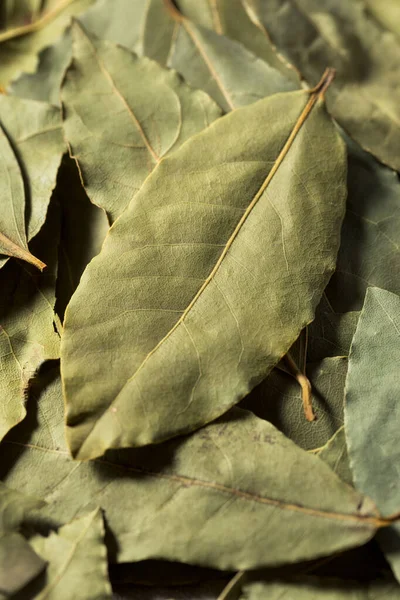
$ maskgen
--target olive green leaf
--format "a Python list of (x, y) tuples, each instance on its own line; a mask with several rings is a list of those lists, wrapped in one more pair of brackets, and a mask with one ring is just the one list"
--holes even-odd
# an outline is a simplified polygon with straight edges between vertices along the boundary
[(45, 221), (51, 194), (56, 184), (57, 173), (65, 148), (65, 144), (63, 140), (61, 115), (59, 109), (46, 103), (24, 100), (8, 96), (0, 95), (0, 121), (18, 159), (24, 181), (25, 195), (25, 212), (27, 239), (31, 240), (39, 231)]
[[(339, 356), (344, 357), (348, 356), (352, 339), (355, 332), (359, 316), (359, 311), (335, 312), (327, 297), (327, 294), (325, 290), (321, 301), (316, 310), (315, 318), (308, 328), (308, 337), (307, 360), (311, 362), (317, 362), (326, 357), (332, 357)], [(346, 245), (342, 236), (341, 244)], [(352, 300), (349, 295), (348, 300)]]
[(371, 14), (380, 22), (382, 26), (390, 30), (400, 38), (400, 5), (398, 0), (365, 0), (367, 6)]
[[(108, 235), (99, 255), (89, 264), (67, 310), (62, 346), (62, 369), (67, 407), (68, 438), (73, 455), (80, 459), (99, 456), (108, 448), (140, 446), (193, 430), (218, 417), (257, 385), (294, 343), (303, 327), (313, 319), (313, 312), (335, 264), (344, 207), (346, 166), (343, 146), (320, 98), (321, 88), (312, 93), (301, 91), (275, 95), (226, 115), (161, 162)], [(97, 298), (95, 306), (88, 299)]]
[(107, 552), (104, 543), (104, 526), (101, 510), (97, 508), (91, 512), (61, 527), (57, 533), (52, 532), (48, 537), (36, 536), (31, 540), (31, 544), (39, 556), (48, 562), (45, 581), (43, 589), (35, 596), (35, 600), (73, 600), (77, 598), (83, 598), (87, 600), (111, 600), (112, 592), (107, 573)]
[(278, 580), (250, 581), (243, 585), (243, 593), (238, 600), (356, 600), (398, 600), (400, 596), (400, 588), (396, 580), (378, 580), (374, 582), (365, 583), (318, 577), (312, 575), (294, 578)]
[(168, 71), (146, 58), (139, 58), (127, 50), (107, 42), (89, 38), (78, 23), (73, 25), (74, 47), (74, 59), (65, 77), (62, 93), (65, 120), (64, 125), (66, 136), (71, 148), (72, 156), (78, 160), (85, 188), (92, 202), (105, 209), (113, 220), (120, 215), (147, 177), (164, 156), (181, 145), (185, 140), (205, 127), (220, 115), (220, 110), (211, 99), (202, 92), (193, 90), (183, 83), (176, 73)]
[[(346, 382), (345, 423), (350, 462), (356, 487), (374, 498), (382, 513), (386, 515), (400, 511), (400, 484), (398, 474), (398, 463), (400, 456), (400, 437), (398, 424), (400, 417), (399, 403), (400, 383), (399, 372), (397, 368), (400, 358), (400, 296), (378, 288), (369, 288), (351, 347), (348, 374)], [(400, 524), (390, 526), (381, 539), (382, 547), (398, 579), (400, 580)]]
[(59, 219), (58, 206), (52, 205), (49, 210), (48, 218), (44, 227), (32, 243), (32, 247), (46, 262), (48, 266), (44, 274), (24, 263), (10, 261), (0, 272), (0, 403), (2, 407), (0, 414), (0, 439), (14, 426), (26, 416), (25, 400), (29, 383), (44, 360), (58, 358), (59, 354), (59, 336), (54, 329), (54, 311)]
[(372, 502), (342, 482), (321, 460), (299, 448), (270, 424), (243, 410), (233, 409), (224, 417), (191, 435), (156, 446), (108, 453), (105, 459), (76, 463), (70, 456), (64, 440), (63, 403), (60, 383), (56, 371), (48, 373), (50, 378), (55, 376), (39, 399), (37, 413), (32, 402), (26, 419), (9, 433), (2, 445), (3, 456), (0, 466), (0, 475), (9, 486), (42, 496), (50, 504), (36, 515), (54, 527), (100, 505), (115, 542), (111, 559), (123, 562), (160, 558), (225, 569), (243, 569), (300, 561), (365, 543), (382, 523), (376, 513)]
[(40, 4), (40, 14), (32, 14), (28, 6), (20, 7), (16, 15), (18, 20), (10, 23), (10, 27), (0, 32), (0, 86), (5, 86), (13, 79), (22, 72), (34, 72), (37, 65), (37, 54), (44, 48), (52, 44), (62, 33), (68, 25), (71, 15), (78, 14), (90, 6), (94, 0), (43, 0)]
[(254, 54), (298, 85), (298, 77), (293, 67), (278, 54), (263, 26), (257, 19), (243, 0), (177, 0), (177, 4), (182, 14), (195, 23), (241, 43)]
[(59, 248), (56, 293), (56, 311), (61, 320), (63, 320), (66, 307), (78, 284), (84, 270), (91, 259), (99, 253), (103, 242), (109, 228), (108, 220), (104, 211), (90, 202), (82, 186), (76, 164), (67, 155), (63, 161), (58, 176), (58, 182), (55, 194), (61, 208), (61, 231)]
[(400, 75), (400, 45), (395, 37), (382, 29), (380, 25), (370, 17), (362, 0), (289, 0), (282, 5), (281, 0), (245, 0), (266, 28), (276, 46), (300, 71), (310, 85), (315, 85), (322, 69), (328, 65), (336, 69), (337, 76), (327, 95), (327, 106), (334, 118), (361, 146), (393, 169), (400, 170), (400, 156), (398, 150), (400, 143), (400, 93), (398, 82)]
[(45, 566), (45, 562), (33, 549), (25, 538), (18, 532), (28, 514), (44, 505), (43, 501), (27, 496), (7, 487), (0, 481), (0, 600), (8, 598), (17, 592), (42, 571)]
[[(243, 106), (274, 93), (292, 90), (298, 87), (278, 70), (254, 55), (243, 46), (235, 41), (193, 23), (174, 8), (172, 4), (170, 10), (176, 24), (176, 29), (169, 53), (168, 65), (182, 74), (188, 83), (207, 92), (226, 112), (238, 107)], [(151, 32), (154, 25), (151, 23)]]
[(349, 460), (344, 426), (342, 426), (322, 448), (317, 453), (318, 457), (331, 467), (332, 470), (344, 481), (350, 485), (353, 485), (353, 480)]
[(16, 257), (28, 262), (34, 265), (42, 271), (46, 266), (43, 262), (29, 252), (25, 229), (25, 196), (24, 185), (20, 168), (15, 155), (7, 137), (0, 125), (0, 195), (1, 199), (0, 222), (0, 254)]
[(344, 385), (347, 369), (347, 361), (343, 357), (325, 358), (317, 363), (308, 363), (306, 374), (311, 383), (312, 391), (312, 403), (317, 419), (310, 423), (305, 418), (301, 398), (301, 392), (298, 382), (291, 376), (282, 370), (274, 369), (268, 377), (243, 400), (240, 406), (252, 411), (258, 416), (271, 422), (287, 436), (303, 448), (307, 450), (322, 447), (343, 424)]

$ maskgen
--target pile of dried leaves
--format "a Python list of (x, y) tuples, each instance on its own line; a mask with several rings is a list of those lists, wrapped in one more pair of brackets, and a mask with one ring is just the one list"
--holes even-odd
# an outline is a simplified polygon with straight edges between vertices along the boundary
[(112, 597), (110, 580), (131, 598), (161, 598), (155, 586), (175, 585), (161, 597), (216, 598), (227, 600), (356, 600), (400, 599), (400, 233), (400, 5), (394, 0), (166, 0), (1, 0), (0, 11), (0, 393), (0, 599), (105, 600)]

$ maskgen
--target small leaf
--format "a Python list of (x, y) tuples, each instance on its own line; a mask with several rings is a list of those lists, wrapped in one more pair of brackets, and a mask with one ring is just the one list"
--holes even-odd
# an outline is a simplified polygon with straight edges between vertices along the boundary
[[(313, 94), (302, 91), (276, 95), (225, 116), (160, 163), (117, 223), (112, 227), (100, 253), (87, 268), (67, 310), (62, 347), (62, 367), (67, 407), (68, 440), (73, 453), (78, 459), (97, 457), (109, 448), (145, 445), (194, 430), (217, 417), (243, 398), (268, 373), (297, 338), (302, 328), (312, 320), (314, 308), (334, 268), (344, 204), (345, 157), (343, 145), (326, 113), (317, 89)], [(324, 191), (327, 185), (331, 191), (328, 200)], [(310, 178), (310, 160), (314, 165)], [(97, 298), (95, 306), (88, 299)]]
[[(66, 75), (62, 92), (65, 120), (64, 127), (73, 157), (77, 158), (86, 190), (92, 202), (105, 209), (113, 221), (119, 216), (160, 160), (183, 143), (188, 138), (204, 128), (221, 114), (219, 109), (203, 92), (193, 90), (183, 83), (177, 74), (166, 70), (146, 58), (139, 58), (127, 50), (110, 43), (89, 38), (79, 24), (75, 23), (73, 28), (74, 42), (74, 60)], [(108, 115), (107, 119), (102, 118), (105, 110)]]
[(44, 588), (35, 596), (35, 600), (73, 600), (77, 598), (83, 598), (87, 600), (111, 600), (112, 592), (107, 573), (107, 554), (104, 542), (104, 526), (101, 511), (99, 508), (61, 527), (57, 533), (52, 533), (46, 538), (39, 536), (34, 537), (31, 542), (36, 552), (48, 563)]
[(372, 503), (344, 483), (318, 458), (302, 450), (268, 423), (243, 410), (233, 409), (224, 417), (187, 437), (147, 448), (109, 453), (106, 459), (76, 463), (70, 457), (64, 440), (63, 403), (60, 383), (55, 370), (48, 375), (53, 379), (39, 399), (37, 412), (32, 402), (26, 419), (8, 435), (2, 446), (4, 453), (0, 466), (0, 474), (7, 484), (42, 496), (50, 504), (37, 515), (55, 526), (99, 505), (103, 508), (111, 534), (116, 538), (115, 553), (109, 559), (124, 562), (161, 558), (223, 569), (246, 569), (311, 559), (364, 543), (373, 536), (377, 527), (387, 523), (381, 522)]
[[(378, 288), (369, 288), (351, 347), (346, 385), (345, 420), (346, 434), (351, 467), (356, 487), (371, 496), (384, 515), (400, 512), (400, 486), (398, 474), (398, 466), (400, 458), (400, 435), (398, 425), (400, 417), (399, 401), (400, 383), (397, 367), (400, 359), (400, 298), (396, 295)], [(395, 524), (382, 534), (381, 545), (399, 581), (400, 579), (400, 524)]]

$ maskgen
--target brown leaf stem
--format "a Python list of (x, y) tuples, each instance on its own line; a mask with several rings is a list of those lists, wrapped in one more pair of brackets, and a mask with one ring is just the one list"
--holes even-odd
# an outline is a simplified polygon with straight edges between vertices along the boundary
[(313, 410), (312, 403), (312, 389), (311, 384), (309, 380), (305, 374), (299, 368), (293, 358), (289, 352), (285, 357), (285, 361), (288, 366), (290, 371), (297, 381), (301, 387), (302, 393), (302, 397), (304, 412), (306, 419), (311, 422), (315, 420), (316, 416)]

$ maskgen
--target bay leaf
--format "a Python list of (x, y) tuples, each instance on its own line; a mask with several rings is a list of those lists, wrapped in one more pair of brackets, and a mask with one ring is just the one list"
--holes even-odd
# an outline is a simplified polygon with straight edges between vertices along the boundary
[(83, 598), (87, 600), (111, 600), (112, 592), (107, 573), (107, 552), (104, 542), (104, 526), (101, 510), (98, 508), (62, 526), (57, 533), (53, 532), (47, 537), (35, 536), (31, 541), (33, 548), (48, 564), (45, 577), (43, 589), (35, 596), (35, 600), (73, 600), (77, 598)]
[(343, 424), (344, 387), (347, 368), (347, 361), (343, 357), (325, 358), (317, 363), (308, 363), (306, 373), (312, 388), (312, 405), (317, 417), (315, 421), (310, 422), (305, 419), (299, 384), (291, 375), (275, 368), (268, 377), (263, 381), (242, 401), (241, 406), (253, 412), (258, 416), (271, 422), (288, 437), (304, 449), (309, 450), (322, 447)]
[[(196, 429), (222, 414), (260, 383), (297, 338), (302, 328), (313, 319), (313, 312), (335, 264), (344, 207), (346, 166), (343, 145), (326, 112), (318, 89), (312, 93), (302, 91), (275, 95), (226, 115), (161, 162), (108, 235), (99, 255), (89, 264), (67, 310), (62, 346), (62, 370), (67, 408), (67, 434), (72, 453), (79, 459), (99, 456), (108, 448), (145, 445)], [(268, 122), (268, 134), (259, 125)], [(326, 185), (332, 191), (327, 199), (325, 193)], [(97, 298), (95, 306), (88, 299)]]
[[(399, 371), (396, 367), (400, 358), (400, 296), (378, 288), (368, 288), (365, 301), (353, 340), (350, 353), (348, 374), (346, 382), (345, 423), (351, 469), (356, 487), (374, 498), (382, 513), (387, 514), (400, 511), (400, 486), (398, 474), (398, 464), (400, 448), (400, 435), (398, 430), (399, 412), (398, 398), (400, 387)], [(400, 524), (394, 524), (382, 536), (382, 546), (398, 580), (400, 580)]]
[(52, 44), (62, 33), (68, 25), (71, 15), (78, 14), (92, 4), (93, 0), (44, 0), (40, 5), (40, 12), (33, 21), (28, 21), (33, 15), (26, 4), (18, 12), (18, 23), (11, 23), (12, 26), (0, 32), (0, 86), (5, 86), (13, 79), (22, 72), (34, 72), (37, 65), (37, 54), (44, 48)]
[(25, 229), (25, 194), (23, 181), (19, 165), (12, 148), (4, 131), (0, 125), (0, 193), (2, 200), (2, 208), (0, 212), (0, 255), (4, 255), (19, 258), (32, 264), (42, 271), (47, 265), (30, 253), (28, 246)]
[(302, 450), (268, 423), (243, 410), (233, 409), (224, 417), (191, 435), (153, 447), (111, 452), (103, 459), (76, 463), (71, 458), (64, 439), (64, 411), (60, 381), (55, 368), (47, 374), (49, 380), (38, 400), (37, 409), (33, 395), (26, 419), (9, 433), (1, 447), (3, 457), (0, 466), (0, 475), (6, 484), (43, 497), (49, 504), (35, 517), (54, 527), (98, 506), (102, 507), (109, 528), (111, 560), (123, 562), (161, 558), (223, 569), (245, 569), (298, 561), (328, 554), (364, 543), (374, 535), (377, 527), (387, 523), (380, 520), (372, 502), (345, 484), (318, 458)]
[(4, 600), (17, 592), (40, 573), (45, 567), (45, 561), (36, 553), (28, 542), (19, 531), (24, 521), (31, 512), (43, 505), (41, 500), (27, 496), (7, 487), (0, 481), (0, 599)]
[(36, 235), (44, 224), (51, 195), (56, 183), (57, 173), (65, 147), (62, 130), (61, 114), (59, 109), (47, 103), (24, 100), (0, 94), (0, 121), (17, 157), (23, 175), (25, 194), (25, 210), (26, 230), (28, 241)]
[[(162, 159), (195, 133), (200, 131), (220, 115), (220, 110), (211, 99), (202, 92), (193, 90), (183, 83), (177, 74), (166, 70), (148, 59), (138, 57), (127, 50), (109, 43), (88, 37), (80, 25), (75, 23), (73, 28), (74, 42), (74, 60), (65, 77), (62, 93), (65, 120), (64, 129), (73, 157), (77, 159), (87, 193), (92, 202), (105, 209), (113, 221), (118, 217), (135, 194), (149, 174)], [(105, 111), (108, 115), (106, 122), (102, 117)]]
[(195, 23), (239, 42), (264, 61), (290, 79), (298, 86), (298, 77), (293, 67), (278, 54), (262, 24), (255, 18), (245, 1), (239, 0), (178, 0), (177, 4), (182, 14)]
[(353, 485), (353, 481), (348, 454), (345, 429), (342, 425), (327, 443), (318, 451), (317, 456), (332, 468), (332, 470), (344, 481), (350, 485)]
[(365, 0), (365, 1), (370, 12), (378, 21), (381, 25), (394, 33), (400, 38), (400, 6), (398, 0)]
[(357, 582), (343, 581), (336, 579), (323, 578), (310, 575), (291, 579), (256, 581), (246, 583), (243, 587), (243, 593), (238, 600), (281, 600), (372, 600), (398, 600), (400, 596), (400, 588), (395, 580), (379, 580), (365, 584)]
[(398, 83), (400, 72), (400, 45), (394, 35), (382, 29), (367, 13), (365, 3), (360, 0), (298, 0), (271, 0), (267, 3), (260, 0), (245, 0), (265, 27), (277, 47), (299, 70), (310, 85), (315, 85), (322, 69), (328, 65), (336, 69), (337, 76), (327, 95), (327, 106), (332, 115), (354, 140), (384, 163), (396, 170), (400, 170), (400, 160), (398, 149), (400, 142), (400, 131), (398, 124), (400, 117), (400, 101)]
[(58, 206), (53, 204), (49, 209), (48, 218), (45, 225), (32, 243), (32, 247), (46, 262), (48, 266), (43, 274), (36, 269), (23, 263), (10, 261), (0, 272), (0, 401), (2, 408), (0, 415), (0, 440), (14, 426), (26, 416), (25, 400), (29, 384), (41, 365), (45, 360), (58, 358), (60, 337), (54, 328), (55, 280), (56, 282), (59, 218)]

